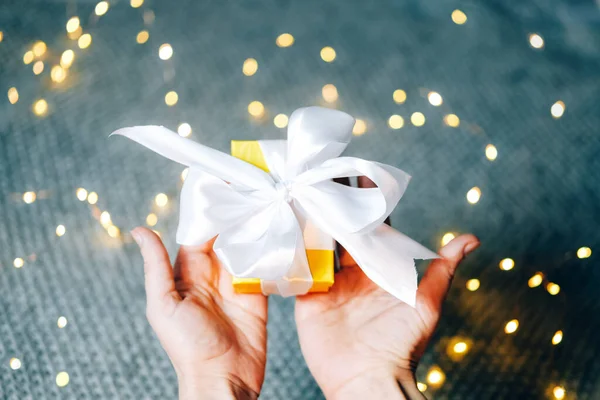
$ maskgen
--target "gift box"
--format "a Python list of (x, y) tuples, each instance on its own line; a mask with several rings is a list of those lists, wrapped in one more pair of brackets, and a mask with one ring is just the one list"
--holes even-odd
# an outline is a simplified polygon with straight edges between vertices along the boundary
[[(304, 219), (299, 222), (303, 225), (303, 237), (310, 270), (312, 277), (312, 285), (308, 292), (327, 292), (334, 282), (334, 266), (335, 260), (334, 256), (335, 242), (332, 237), (318, 228), (309, 220)], [(231, 155), (245, 161), (269, 173), (269, 170), (258, 141), (231, 141)], [(233, 285), (236, 292), (241, 293), (262, 293), (261, 280), (258, 278), (241, 278), (233, 277)]]

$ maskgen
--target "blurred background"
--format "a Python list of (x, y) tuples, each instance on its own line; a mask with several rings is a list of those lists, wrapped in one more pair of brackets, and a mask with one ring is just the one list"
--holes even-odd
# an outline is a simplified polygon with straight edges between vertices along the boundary
[[(125, 139), (106, 137), (117, 128), (140, 124), (161, 124), (204, 144), (228, 152), (230, 139), (285, 138), (288, 115), (301, 106), (322, 105), (346, 111), (358, 119), (348, 154), (392, 164), (412, 174), (414, 179), (391, 219), (395, 227), (433, 249), (460, 233), (474, 232), (484, 244), (458, 271), (442, 321), (417, 372), (420, 389), (431, 399), (599, 399), (600, 271), (596, 252), (600, 252), (600, 80), (600, 8), (594, 1), (540, 0), (519, 1), (397, 0), (375, 1), (306, 0), (170, 1), (162, 0), (81, 1), (3, 0), (0, 5), (0, 210), (0, 399), (78, 398), (164, 399), (176, 397), (175, 373), (145, 319), (142, 260), (127, 231), (140, 224), (154, 227), (174, 253), (179, 191), (184, 173), (181, 167)], [(293, 299), (270, 298), (269, 355), (263, 399), (318, 399), (323, 397), (301, 358), (293, 320)]]

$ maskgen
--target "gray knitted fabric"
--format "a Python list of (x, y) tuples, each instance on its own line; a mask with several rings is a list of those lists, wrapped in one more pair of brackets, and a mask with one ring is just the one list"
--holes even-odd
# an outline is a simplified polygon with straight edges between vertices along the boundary
[[(31, 1), (3, 0), (0, 4), (0, 89), (4, 93), (0, 99), (0, 399), (163, 399), (177, 396), (176, 375), (146, 321), (141, 256), (126, 234), (152, 211), (159, 215), (157, 229), (174, 255), (181, 167), (125, 139), (106, 137), (116, 128), (138, 124), (161, 124), (174, 129), (184, 120), (193, 127), (192, 139), (226, 152), (231, 139), (284, 138), (286, 131), (273, 126), (272, 117), (306, 105), (321, 104), (321, 87), (332, 82), (340, 92), (336, 107), (366, 121), (368, 131), (350, 144), (348, 154), (396, 165), (414, 175), (409, 189), (393, 215), (393, 226), (434, 249), (445, 232), (475, 232), (484, 244), (459, 270), (442, 320), (417, 373), (423, 382), (431, 365), (438, 365), (447, 377), (440, 389), (428, 388), (425, 395), (438, 399), (548, 399), (556, 385), (565, 387), (568, 399), (600, 399), (598, 266), (596, 253), (586, 260), (574, 256), (581, 245), (600, 253), (600, 178), (599, 135), (600, 12), (594, 3), (559, 0), (465, 2), (445, 0), (336, 1), (332, 0), (148, 1), (134, 10), (127, 1), (114, 2), (104, 17), (93, 16), (95, 1)], [(270, 298), (269, 351), (263, 399), (319, 399), (323, 396), (308, 371), (299, 350), (293, 317), (293, 299)], [(49, 71), (66, 48), (76, 48), (76, 58), (63, 85), (52, 85)], [(79, 15), (83, 31), (92, 33), (92, 46), (82, 51), (66, 37), (65, 23), (72, 15)], [(36, 39), (48, 44), (43, 74), (35, 76), (22, 57)], [(454, 362), (446, 353), (447, 342), (458, 334), (474, 342), (463, 361)], [(562, 288), (553, 297), (541, 286), (531, 290), (526, 282), (538, 270)], [(106, 209), (123, 234), (111, 239), (96, 218)], [(259, 122), (248, 117), (247, 106), (253, 99), (263, 102), (268, 116)], [(75, 193), (80, 186), (99, 195), (96, 207), (78, 200)], [(250, 78), (241, 74), (242, 61), (251, 56), (258, 61), (258, 72)], [(47, 99), (49, 114), (41, 119), (30, 111), (35, 99)], [(295, 43), (289, 48), (276, 47), (275, 38), (286, 31), (294, 35)], [(538, 51), (530, 47), (527, 36), (535, 31), (545, 39), (545, 47)], [(167, 62), (158, 59), (158, 46), (170, 42), (175, 54)], [(563, 118), (552, 119), (549, 108), (560, 99), (567, 105)], [(441, 93), (445, 102), (439, 107), (430, 106), (425, 95), (430, 89)], [(480, 202), (470, 206), (464, 195), (475, 185), (482, 190)], [(329, 65), (318, 54), (327, 44), (335, 49), (338, 57)], [(165, 210), (157, 211), (152, 200), (161, 191), (171, 198)], [(469, 17), (465, 25), (454, 24), (449, 15), (458, 7)], [(406, 122), (400, 131), (388, 128), (387, 119), (396, 113)], [(441, 122), (448, 112), (460, 116), (460, 126), (452, 129)], [(500, 153), (494, 163), (487, 160), (483, 149), (492, 142)], [(167, 108), (163, 98), (170, 89), (178, 92), (178, 104)], [(515, 260), (515, 269), (501, 272), (497, 263), (506, 256)], [(412, 112), (423, 112), (426, 124), (418, 128), (409, 123)], [(409, 96), (404, 104), (395, 104), (391, 93), (401, 87)], [(519, 319), (519, 330), (511, 336), (503, 332), (507, 320)], [(59, 388), (54, 380), (61, 370), (69, 373), (70, 384)], [(20, 99), (12, 106), (5, 95), (10, 87), (17, 87)], [(465, 282), (474, 277), (482, 282), (477, 292), (466, 291)], [(147, 44), (136, 44), (136, 34), (144, 28), (151, 34)], [(565, 333), (562, 343), (553, 347), (550, 339), (559, 328)], [(27, 205), (21, 198), (26, 191), (37, 192), (37, 201)], [(21, 360), (21, 369), (10, 369), (10, 358)], [(59, 223), (67, 227), (64, 237), (54, 234)], [(64, 329), (56, 325), (60, 315), (69, 319)], [(24, 258), (23, 268), (12, 267), (14, 258)]]

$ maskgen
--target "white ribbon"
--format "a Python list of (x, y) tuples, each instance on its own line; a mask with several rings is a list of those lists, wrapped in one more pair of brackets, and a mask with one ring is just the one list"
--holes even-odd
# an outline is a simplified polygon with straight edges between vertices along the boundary
[[(199, 245), (218, 235), (213, 248), (225, 268), (234, 276), (260, 278), (265, 292), (288, 296), (304, 294), (311, 288), (312, 280), (305, 250), (301, 224), (308, 221), (335, 239), (343, 246), (372, 281), (399, 299), (414, 307), (416, 299), (417, 277), (414, 260), (438, 258), (436, 254), (383, 223), (393, 210), (407, 188), (411, 176), (394, 167), (353, 157), (339, 157), (351, 139), (354, 119), (344, 112), (318, 107), (309, 107), (296, 110), (290, 117), (287, 141), (259, 141), (270, 173), (229, 155), (184, 138), (161, 126), (141, 126), (121, 129), (113, 133), (125, 136), (166, 157), (190, 168), (182, 189), (177, 243), (184, 245)], [(377, 188), (354, 188), (333, 182), (333, 178), (366, 176), (376, 184)]]

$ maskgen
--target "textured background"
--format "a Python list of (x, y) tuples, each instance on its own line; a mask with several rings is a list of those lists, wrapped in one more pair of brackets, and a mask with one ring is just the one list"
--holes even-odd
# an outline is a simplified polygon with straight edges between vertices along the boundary
[[(556, 385), (565, 387), (568, 399), (600, 399), (598, 256), (578, 260), (576, 250), (583, 245), (600, 250), (600, 111), (600, 10), (593, 1), (550, 0), (465, 2), (456, 0), (353, 1), (329, 0), (148, 1), (134, 10), (127, 1), (113, 2), (106, 16), (93, 16), (95, 1), (33, 1), (3, 0), (0, 4), (0, 90), (17, 87), (21, 98), (15, 105), (0, 97), (0, 399), (78, 398), (162, 399), (176, 397), (175, 374), (145, 319), (141, 258), (125, 232), (144, 222), (148, 212), (158, 212), (158, 230), (174, 253), (180, 167), (122, 138), (106, 139), (115, 128), (137, 124), (161, 124), (175, 129), (183, 120), (193, 127), (192, 139), (225, 151), (230, 139), (283, 138), (286, 131), (273, 126), (273, 116), (306, 105), (322, 104), (321, 87), (329, 82), (337, 86), (339, 99), (334, 106), (366, 121), (367, 132), (354, 140), (347, 153), (396, 165), (415, 177), (392, 218), (395, 226), (430, 247), (437, 247), (444, 232), (475, 232), (484, 244), (459, 270), (443, 319), (417, 374), (423, 382), (430, 367), (437, 364), (446, 374), (446, 382), (437, 390), (430, 385), (425, 394), (435, 399), (548, 399)], [(271, 298), (270, 302), (269, 355), (263, 399), (310, 399), (323, 398), (300, 356), (292, 315), (293, 299)], [(74, 48), (77, 56), (66, 81), (58, 85), (50, 82), (49, 69), (66, 48)], [(36, 77), (22, 56), (37, 39), (48, 43), (45, 72)], [(84, 31), (92, 33), (93, 45), (82, 51), (66, 36), (65, 22), (78, 14)], [(457, 334), (473, 342), (462, 361), (453, 361), (446, 353), (447, 343)], [(526, 283), (537, 270), (562, 289), (553, 297), (542, 286), (532, 289)], [(106, 209), (123, 234), (111, 239), (96, 218)], [(259, 121), (249, 117), (246, 106), (253, 100), (263, 101), (267, 115)], [(79, 186), (99, 194), (95, 207), (75, 198)], [(250, 56), (258, 60), (259, 70), (252, 78), (242, 75), (242, 62)], [(35, 100), (42, 97), (48, 101), (49, 113), (41, 119), (30, 111)], [(284, 31), (294, 35), (296, 42), (289, 48), (276, 47), (275, 38)], [(173, 46), (174, 55), (168, 62), (158, 59), (158, 47), (166, 41)], [(553, 120), (549, 107), (559, 99), (567, 104), (563, 118)], [(319, 58), (320, 48), (334, 46), (338, 56), (330, 65)], [(534, 31), (545, 38), (545, 47), (539, 51), (529, 46), (528, 35)], [(481, 201), (471, 206), (464, 197), (473, 185), (482, 189)], [(432, 107), (424, 95), (433, 89), (445, 98), (442, 107)], [(398, 131), (386, 126), (389, 115), (403, 115), (406, 125)], [(454, 24), (449, 15), (458, 7), (469, 16), (466, 25)], [(172, 200), (165, 209), (157, 210), (152, 199), (162, 191)], [(451, 112), (462, 118), (460, 128), (443, 125), (443, 116)], [(409, 116), (419, 110), (428, 120), (422, 128), (410, 125)], [(177, 90), (180, 102), (167, 108), (163, 97), (168, 90)], [(409, 94), (405, 104), (395, 104), (391, 93), (399, 87)], [(515, 317), (521, 324), (514, 335), (505, 335), (504, 324)], [(502, 272), (497, 263), (506, 256), (515, 259), (515, 269)], [(498, 158), (490, 163), (483, 150), (491, 142), (498, 148)], [(54, 381), (58, 372), (67, 371), (71, 382), (60, 389)], [(134, 39), (141, 29), (150, 31), (150, 40), (141, 46)], [(478, 291), (468, 292), (464, 283), (474, 277), (482, 282)], [(25, 191), (36, 191), (38, 200), (28, 205), (21, 199)], [(550, 339), (559, 328), (565, 333), (563, 342), (553, 347)], [(21, 369), (11, 370), (9, 360), (16, 356), (22, 363)], [(156, 18), (145, 24), (142, 15), (152, 9)], [(66, 328), (56, 327), (59, 315), (69, 319)], [(67, 227), (64, 237), (54, 234), (59, 223)], [(26, 260), (22, 268), (12, 267), (17, 256)]]

